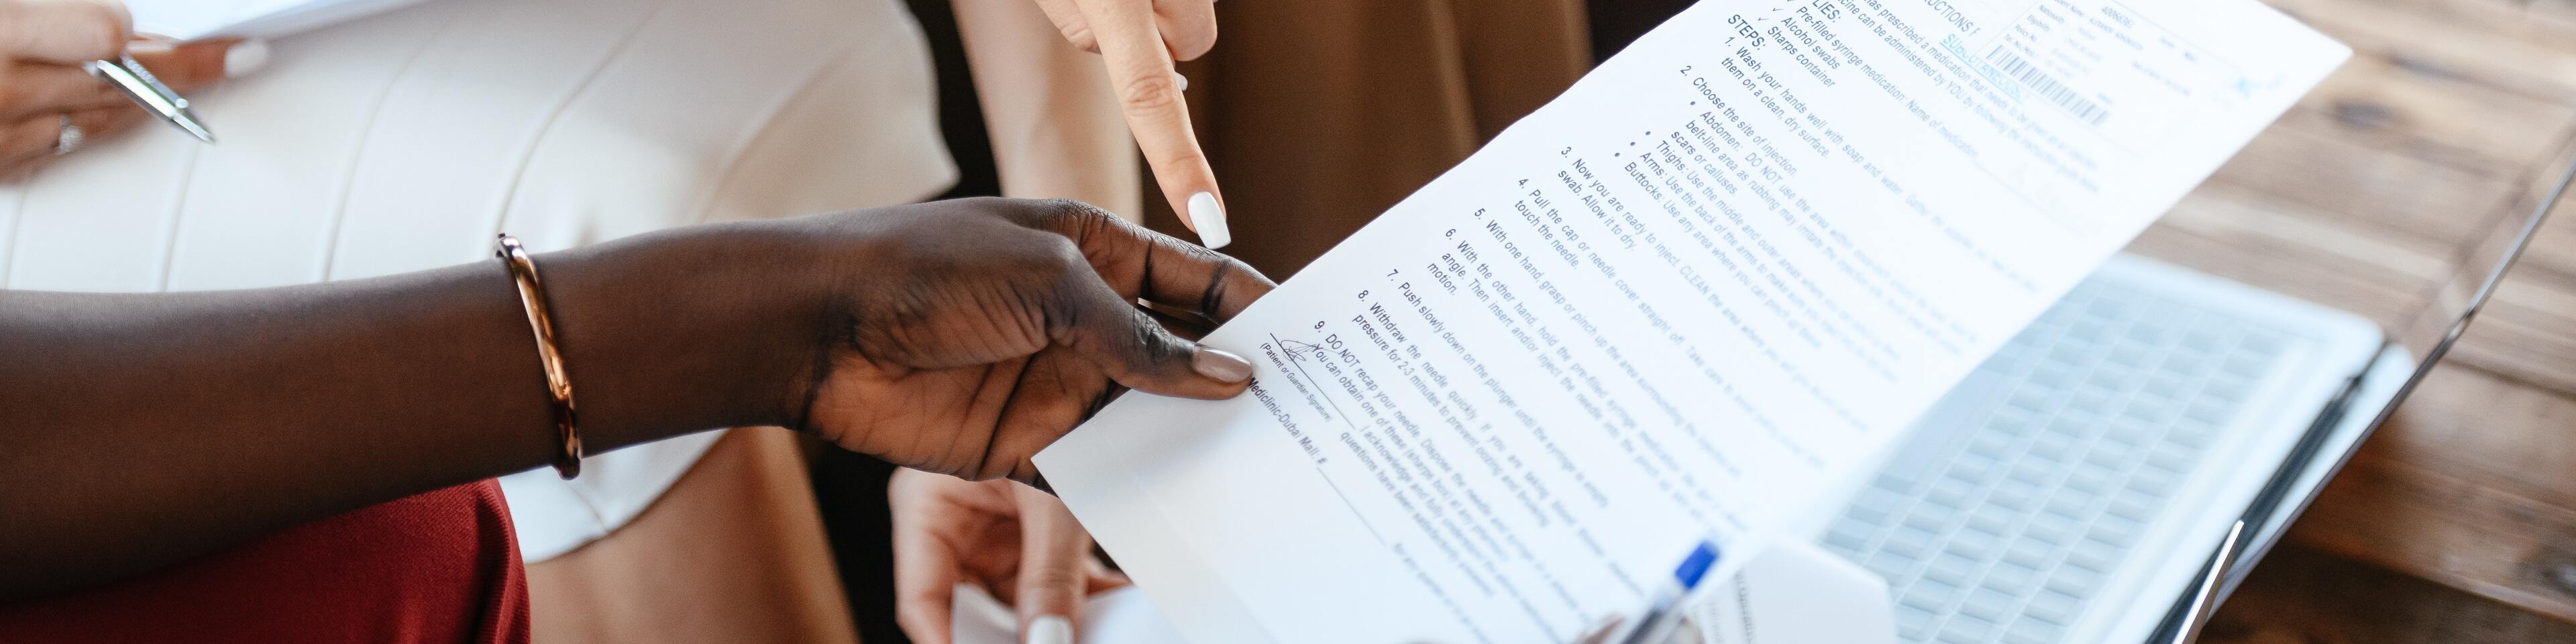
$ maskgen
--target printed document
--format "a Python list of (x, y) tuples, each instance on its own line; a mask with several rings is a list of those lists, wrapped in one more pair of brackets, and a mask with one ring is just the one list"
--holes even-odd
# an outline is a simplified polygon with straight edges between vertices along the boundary
[[(1696, 630), (1705, 644), (1895, 644), (1896, 628), (1892, 605), (1885, 601), (1889, 589), (1877, 576), (1814, 545), (1788, 541), (1766, 550), (1733, 578), (1711, 590), (1709, 601), (1690, 607), (1688, 627)], [(1184, 640), (1133, 585), (1089, 595), (1079, 613), (1076, 642), (1086, 644), (1184, 644)], [(954, 587), (950, 635), (954, 644), (1012, 644), (1020, 641), (1017, 612), (978, 585), (961, 583)]]
[(1710, 579), (1728, 579), (1770, 541), (1822, 521), (1925, 408), (2341, 63), (2350, 51), (2254, 0), (1705, 0), (1652, 32), (1362, 230), (1206, 340), (1257, 363), (1253, 390), (1224, 403), (1126, 395), (1036, 460), (1047, 479), (1180, 632), (1197, 642), (1567, 642), (1604, 617), (1640, 611), (1703, 539), (1720, 553)]

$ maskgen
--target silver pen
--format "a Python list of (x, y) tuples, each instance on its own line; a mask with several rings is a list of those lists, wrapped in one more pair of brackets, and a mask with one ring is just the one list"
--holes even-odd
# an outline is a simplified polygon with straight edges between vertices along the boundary
[(117, 60), (99, 60), (84, 64), (84, 68), (90, 73), (116, 86), (147, 111), (207, 144), (215, 143), (215, 137), (190, 110), (189, 102), (158, 80), (142, 65), (129, 55), (123, 55)]
[(2233, 524), (2227, 536), (2210, 560), (2208, 574), (2199, 582), (2194, 600), (2184, 616), (2184, 620), (2177, 628), (2171, 644), (2192, 644), (2198, 641), (2201, 633), (2216, 610), (2218, 595), (2228, 571), (2236, 561), (2247, 524), (2240, 519)]

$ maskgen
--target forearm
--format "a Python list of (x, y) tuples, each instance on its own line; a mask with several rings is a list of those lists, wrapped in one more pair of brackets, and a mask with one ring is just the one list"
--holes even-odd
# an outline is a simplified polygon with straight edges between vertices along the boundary
[[(417, 274), (271, 290), (162, 295), (0, 293), (0, 516), (0, 599), (52, 592), (121, 577), (291, 525), (393, 498), (542, 465), (559, 449), (534, 339), (507, 273), (496, 260)], [(743, 276), (782, 273), (726, 270), (728, 261), (785, 261), (765, 248), (758, 228), (693, 231), (538, 258), (576, 394), (584, 438), (594, 452), (716, 426), (786, 422), (784, 392), (809, 356), (794, 355), (794, 347), (810, 347), (811, 322), (795, 314), (793, 287), (752, 283)], [(698, 306), (717, 292), (731, 296), (729, 306)]]

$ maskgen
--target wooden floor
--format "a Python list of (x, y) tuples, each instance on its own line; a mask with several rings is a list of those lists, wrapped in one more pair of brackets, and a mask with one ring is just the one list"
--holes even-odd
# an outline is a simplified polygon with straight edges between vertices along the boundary
[[(2428, 288), (2451, 272), (2461, 252), (2502, 225), (2515, 198), (2576, 146), (2576, 0), (2266, 0), (2355, 48), (2355, 59), (2136, 243), (2134, 250), (2381, 319), (2397, 320), (2423, 309)], [(2292, 544), (2266, 561), (2213, 627), (2213, 642), (2576, 642), (2576, 206), (2564, 207), (2460, 348), (2374, 439), (2291, 532)]]

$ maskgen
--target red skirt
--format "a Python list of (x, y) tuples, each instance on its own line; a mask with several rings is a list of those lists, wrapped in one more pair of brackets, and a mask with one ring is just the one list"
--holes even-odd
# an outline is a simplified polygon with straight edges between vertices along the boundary
[(400, 499), (292, 528), (243, 545), (98, 589), (0, 608), (0, 643), (70, 642), (339, 643), (343, 642), (521, 644), (529, 641), (527, 588), (506, 505), (496, 481), (486, 480)]

